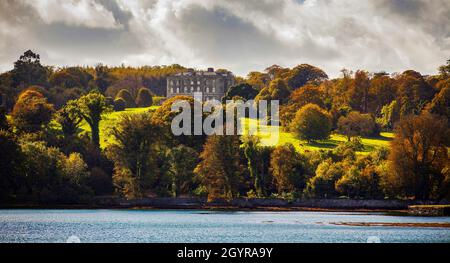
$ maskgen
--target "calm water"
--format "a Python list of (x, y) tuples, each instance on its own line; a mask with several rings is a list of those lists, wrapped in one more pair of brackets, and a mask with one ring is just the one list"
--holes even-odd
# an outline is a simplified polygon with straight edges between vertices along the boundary
[(66, 242), (68, 237), (74, 235), (80, 238), (81, 242), (263, 242), (365, 242), (369, 236), (378, 236), (382, 242), (450, 242), (450, 228), (421, 228), (337, 226), (329, 223), (336, 222), (382, 222), (417, 223), (450, 222), (450, 217), (431, 218), (419, 217), (407, 217), (389, 216), (379, 213), (319, 212), (222, 212), (200, 211), (175, 211), (169, 210), (157, 211), (135, 210), (0, 210), (0, 242)]

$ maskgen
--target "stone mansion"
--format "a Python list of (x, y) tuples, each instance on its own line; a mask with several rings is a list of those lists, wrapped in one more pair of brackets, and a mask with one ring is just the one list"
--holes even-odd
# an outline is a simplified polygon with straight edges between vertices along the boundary
[(194, 96), (194, 93), (198, 94), (201, 93), (203, 101), (215, 99), (220, 101), (230, 87), (234, 85), (234, 75), (230, 72), (222, 72), (216, 71), (212, 68), (208, 68), (208, 71), (198, 71), (190, 70), (186, 72), (180, 73), (167, 77), (167, 98), (173, 97), (179, 95)]

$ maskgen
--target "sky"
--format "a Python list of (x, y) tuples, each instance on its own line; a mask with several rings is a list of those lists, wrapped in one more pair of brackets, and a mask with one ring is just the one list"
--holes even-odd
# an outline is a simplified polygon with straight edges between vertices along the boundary
[(307, 63), (320, 67), (331, 77), (338, 77), (341, 69), (395, 72), (413, 69), (425, 74), (434, 74), (450, 57), (450, 0), (444, 0), (269, 0), (66, 0), (0, 0), (0, 72), (12, 69), (13, 63), (25, 51), (30, 49), (40, 54), (42, 64), (60, 67), (78, 65), (93, 65), (100, 63), (111, 65), (169, 65), (175, 63), (199, 69), (210, 67), (229, 69), (237, 75), (244, 76), (251, 71), (261, 71), (274, 64), (286, 67)]

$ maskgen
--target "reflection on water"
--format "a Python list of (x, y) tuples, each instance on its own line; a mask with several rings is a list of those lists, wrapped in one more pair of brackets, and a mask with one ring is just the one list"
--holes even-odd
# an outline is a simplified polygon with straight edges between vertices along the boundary
[[(377, 237), (383, 242), (450, 242), (450, 228), (440, 227), (432, 227), (441, 224), (446, 225), (450, 224), (450, 217), (438, 217), (432, 218), (391, 216), (380, 213), (318, 212), (220, 212), (216, 211), (130, 210), (0, 210), (0, 242), (66, 242), (70, 236), (78, 237), (82, 242), (223, 242), (237, 243), (242, 242), (315, 242), (319, 243), (336, 242), (367, 242), (369, 238)], [(336, 224), (336, 222), (346, 222), (343, 224)]]

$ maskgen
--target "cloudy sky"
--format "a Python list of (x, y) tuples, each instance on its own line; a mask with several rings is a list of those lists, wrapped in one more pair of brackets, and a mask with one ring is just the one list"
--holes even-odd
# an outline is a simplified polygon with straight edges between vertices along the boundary
[(450, 58), (450, 0), (281, 0), (222, 0), (6, 0), (0, 0), (0, 71), (10, 70), (14, 61), (28, 48), (40, 53), (43, 64), (59, 66), (74, 65), (93, 65), (100, 62), (111, 65), (159, 65), (176, 63), (195, 68), (227, 68), (239, 75), (244, 75), (253, 70), (261, 70), (273, 64), (289, 67), (302, 63), (308, 63), (321, 67), (331, 76), (337, 76), (342, 68), (376, 71), (398, 72), (407, 69), (415, 69), (425, 74), (435, 73), (437, 67)]

